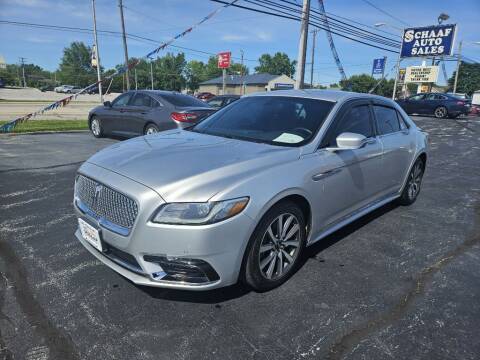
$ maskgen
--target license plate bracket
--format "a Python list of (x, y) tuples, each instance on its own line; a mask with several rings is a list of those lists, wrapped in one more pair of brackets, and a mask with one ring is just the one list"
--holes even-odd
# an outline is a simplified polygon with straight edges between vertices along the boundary
[(84, 220), (80, 218), (78, 218), (78, 222), (80, 231), (83, 238), (86, 241), (100, 252), (103, 252), (103, 247), (101, 237), (100, 230), (90, 224)]

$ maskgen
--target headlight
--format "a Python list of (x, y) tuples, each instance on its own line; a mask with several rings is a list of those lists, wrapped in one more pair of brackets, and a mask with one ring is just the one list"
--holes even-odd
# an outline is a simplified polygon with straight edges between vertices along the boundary
[(156, 223), (169, 224), (198, 225), (216, 223), (236, 215), (240, 213), (246, 206), (249, 200), (248, 197), (234, 199), (216, 202), (194, 203), (173, 203), (162, 205), (154, 216), (152, 221)]

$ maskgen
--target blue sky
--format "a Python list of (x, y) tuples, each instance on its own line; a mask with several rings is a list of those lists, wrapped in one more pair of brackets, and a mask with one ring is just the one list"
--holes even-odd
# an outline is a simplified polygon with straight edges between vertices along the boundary
[[(174, 44), (211, 53), (230, 51), (234, 57), (239, 58), (241, 49), (245, 54), (245, 63), (253, 73), (257, 58), (263, 53), (285, 52), (293, 59), (297, 57), (299, 23), (293, 21), (250, 12), (232, 7), (225, 10)], [(439, 13), (446, 12), (452, 17), (448, 22), (458, 24), (457, 42), (461, 38), (464, 42), (463, 54), (480, 62), (480, 45), (471, 44), (480, 40), (480, 0), (368, 0), (413, 27), (434, 24)], [(207, 0), (124, 0), (126, 29), (128, 33), (164, 41), (185, 29), (220, 5)], [(16, 63), (20, 56), (27, 58), (27, 62), (37, 64), (49, 70), (55, 70), (62, 55), (63, 48), (73, 41), (83, 41), (91, 46), (94, 36), (87, 34), (27, 28), (0, 24), (0, 53), (8, 63)], [(0, 0), (0, 20), (37, 23), (88, 28), (92, 27), (91, 0)], [(386, 52), (334, 36), (336, 46), (347, 75), (370, 72), (373, 58), (387, 56), (387, 71), (395, 65), (395, 54)], [(403, 27), (401, 23), (370, 6), (363, 0), (323, 0), (327, 11), (369, 25), (384, 22), (396, 27)], [(339, 75), (331, 54), (324, 31), (317, 35), (314, 83), (328, 84), (339, 80)], [(97, 26), (99, 30), (121, 31), (117, 0), (97, 0)], [(122, 62), (123, 50), (120, 37), (101, 35), (98, 40), (103, 67), (108, 68)], [(155, 44), (128, 40), (129, 56), (143, 56), (154, 48)], [(208, 55), (192, 51), (184, 51), (188, 60), (193, 59), (207, 61)], [(421, 60), (404, 61), (404, 65), (419, 65)], [(454, 69), (454, 62), (447, 64), (448, 76)], [(318, 7), (317, 0), (311, 0), (314, 7)], [(383, 28), (394, 34), (398, 30)], [(311, 71), (307, 64), (307, 75)], [(168, 51), (179, 52), (177, 48)]]

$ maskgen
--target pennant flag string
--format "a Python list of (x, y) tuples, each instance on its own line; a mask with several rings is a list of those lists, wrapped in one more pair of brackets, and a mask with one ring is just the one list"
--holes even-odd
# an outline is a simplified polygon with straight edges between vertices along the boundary
[(213, 17), (223, 9), (232, 5), (239, 0), (234, 0), (229, 3), (219, 7), (213, 11), (197, 23), (163, 43), (143, 57), (135, 59), (126, 66), (119, 67), (116, 72), (100, 81), (93, 83), (82, 89), (78, 92), (56, 101), (32, 113), (19, 117), (0, 126), (0, 133), (2, 132), (7, 133), (13, 131), (18, 124), (25, 122), (31, 118), (44, 113), (58, 108), (67, 106), (71, 101), (76, 99), (80, 95), (96, 87), (101, 81), (111, 81), (116, 76), (123, 74), (128, 70), (132, 69), (139, 64), (141, 59), (148, 59), (173, 43), (173, 42), (189, 33), (194, 29)]

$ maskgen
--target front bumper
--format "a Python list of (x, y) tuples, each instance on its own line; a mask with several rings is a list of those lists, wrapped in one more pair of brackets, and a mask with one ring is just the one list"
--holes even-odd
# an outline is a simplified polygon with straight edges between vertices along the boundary
[(79, 229), (75, 234), (77, 238), (95, 257), (120, 274), (136, 284), (157, 287), (196, 290), (206, 290), (230, 285), (237, 282), (244, 252), (254, 225), (253, 221), (243, 213), (219, 223), (199, 226), (153, 224), (149, 218), (164, 201), (152, 190), (127, 178), (88, 163), (80, 168), (81, 173), (107, 185), (124, 190), (123, 192), (136, 200), (139, 205), (139, 212), (133, 227), (127, 236), (123, 236), (103, 227), (96, 219), (83, 212), (75, 205), (76, 215), (100, 230), (102, 241), (110, 251), (100, 252), (83, 239)]

